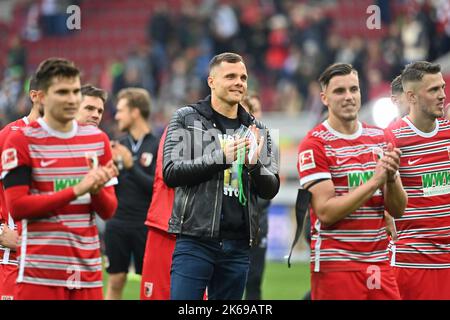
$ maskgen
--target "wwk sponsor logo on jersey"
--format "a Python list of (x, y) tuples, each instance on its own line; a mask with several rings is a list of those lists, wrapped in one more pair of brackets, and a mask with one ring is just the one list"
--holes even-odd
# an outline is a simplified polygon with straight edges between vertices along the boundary
[[(365, 183), (374, 176), (374, 171), (365, 171), (363, 172), (351, 172), (347, 174), (348, 182), (348, 186), (350, 190), (356, 188)], [(381, 190), (379, 189), (373, 194), (375, 195), (379, 195), (381, 194)]]
[(433, 196), (446, 194), (450, 193), (450, 171), (437, 171), (439, 172), (427, 173), (423, 174), (421, 178), (422, 178), (422, 184), (423, 192), (424, 196)]
[(351, 188), (355, 188), (367, 182), (374, 175), (374, 171), (367, 171), (363, 172), (352, 172), (347, 174), (348, 180), (348, 187)]
[(54, 182), (54, 190), (55, 192), (63, 190), (69, 187), (75, 186), (77, 184), (83, 179), (79, 178), (66, 178), (64, 179), (55, 179)]

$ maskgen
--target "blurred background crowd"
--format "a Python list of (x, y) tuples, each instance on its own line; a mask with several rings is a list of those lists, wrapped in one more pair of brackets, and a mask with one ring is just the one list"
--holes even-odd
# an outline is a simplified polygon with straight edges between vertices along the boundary
[[(206, 81), (208, 60), (217, 53), (227, 51), (237, 52), (245, 57), (250, 75), (249, 88), (261, 94), (264, 112), (277, 111), (293, 117), (306, 110), (320, 115), (324, 110), (319, 98), (318, 76), (324, 67), (336, 61), (352, 63), (360, 72), (363, 103), (386, 94), (389, 90), (389, 84), (406, 63), (415, 60), (434, 60), (450, 51), (450, 1), (444, 0), (240, 0), (2, 0), (0, 6), (0, 116), (2, 123), (8, 122), (26, 113), (26, 101), (23, 88), (27, 78), (42, 60), (50, 56), (61, 56), (74, 60), (84, 72), (83, 81), (102, 87), (114, 96), (121, 89), (128, 86), (144, 87), (153, 95), (153, 118), (162, 127), (175, 108), (203, 97), (207, 92)], [(69, 30), (66, 24), (69, 14), (66, 9), (73, 4), (80, 6), (81, 30)], [(370, 14), (366, 10), (373, 3), (381, 9), (381, 29), (369, 29), (366, 22)], [(110, 99), (103, 125), (107, 131), (113, 130), (114, 99)]]

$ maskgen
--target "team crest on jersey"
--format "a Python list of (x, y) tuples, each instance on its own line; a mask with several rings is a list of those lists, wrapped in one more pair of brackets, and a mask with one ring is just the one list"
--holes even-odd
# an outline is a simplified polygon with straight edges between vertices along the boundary
[(377, 162), (382, 158), (384, 154), (383, 150), (379, 147), (375, 147), (371, 149), (373, 150), (372, 151), (373, 161)]
[(316, 168), (316, 163), (315, 165), (313, 150), (309, 149), (309, 150), (304, 151), (299, 154), (300, 171), (302, 172), (306, 170)]
[(153, 153), (143, 152), (140, 158), (140, 162), (142, 166), (147, 167), (151, 165), (153, 158)]
[(151, 282), (145, 282), (144, 285), (144, 295), (148, 298), (150, 298), (152, 296), (153, 288), (153, 283)]
[(90, 169), (94, 169), (98, 168), (99, 162), (97, 154), (94, 152), (86, 152), (85, 155), (85, 159), (86, 157), (87, 164)]
[(4, 170), (10, 170), (15, 168), (18, 166), (18, 162), (17, 151), (15, 148), (10, 148), (4, 150), (1, 157), (2, 162), (2, 166)]

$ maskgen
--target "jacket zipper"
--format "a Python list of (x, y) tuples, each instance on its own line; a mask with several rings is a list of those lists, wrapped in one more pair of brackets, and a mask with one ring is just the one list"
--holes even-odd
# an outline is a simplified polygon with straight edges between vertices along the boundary
[(194, 130), (196, 130), (206, 133), (207, 131), (200, 128), (198, 128), (193, 126), (189, 126), (187, 127), (188, 129), (191, 128)]
[(184, 219), (187, 203), (190, 192), (190, 188), (189, 187), (188, 191), (185, 201), (183, 209), (183, 213), (181, 217), (180, 232), (182, 231), (182, 230)]
[(214, 234), (215, 224), (215, 220), (217, 213), (217, 209), (218, 195), (220, 191), (219, 190), (221, 180), (219, 176), (219, 179), (217, 181), (217, 190), (216, 194), (214, 210), (213, 221), (211, 232), (211, 236), (212, 238)]
[(248, 171), (248, 175), (247, 192), (247, 200), (248, 198), (247, 205), (248, 214), (249, 230), (249, 245), (251, 248), (253, 243), (252, 234), (251, 222), (250, 205), (250, 200), (251, 202), (250, 195), (250, 174)]

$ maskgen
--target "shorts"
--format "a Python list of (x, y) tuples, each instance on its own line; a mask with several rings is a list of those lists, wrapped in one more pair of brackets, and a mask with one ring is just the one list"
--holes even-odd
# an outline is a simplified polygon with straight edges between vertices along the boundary
[(383, 269), (373, 265), (374, 269), (362, 270), (358, 271), (316, 272), (311, 272), (311, 296), (312, 300), (400, 300), (400, 296), (394, 273), (392, 269)]
[(176, 237), (162, 230), (150, 227), (148, 233), (143, 265), (141, 284), (140, 299), (143, 300), (170, 300), (170, 273), (172, 261), (172, 255), (175, 247)]
[(67, 287), (38, 285), (26, 283), (18, 283), (16, 285), (15, 296), (16, 300), (103, 300), (103, 287), (92, 288), (72, 289), (67, 289)]
[(143, 224), (141, 225), (135, 225), (127, 224), (117, 220), (111, 220), (106, 223), (105, 236), (105, 252), (107, 259), (106, 266), (106, 270), (109, 274), (122, 273), (128, 273), (131, 261), (134, 260), (135, 274), (141, 274), (148, 227)]
[(16, 281), (18, 273), (18, 266), (10, 264), (0, 264), (0, 300), (14, 300), (14, 292), (16, 284)]
[(394, 267), (394, 273), (396, 277), (401, 297), (404, 300), (450, 300), (450, 268), (438, 269), (404, 268)]

